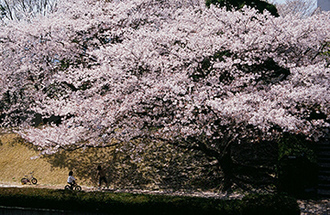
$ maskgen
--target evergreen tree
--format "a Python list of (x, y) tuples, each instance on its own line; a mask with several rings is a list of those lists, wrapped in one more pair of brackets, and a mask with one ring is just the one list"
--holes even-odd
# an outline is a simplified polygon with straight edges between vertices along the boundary
[(271, 4), (261, 0), (206, 0), (206, 4), (208, 7), (212, 4), (216, 5), (220, 7), (225, 7), (229, 10), (234, 8), (236, 10), (241, 8), (245, 6), (246, 5), (256, 9), (260, 12), (262, 13), (264, 10), (268, 10), (272, 15), (277, 16), (279, 15), (275, 6)]

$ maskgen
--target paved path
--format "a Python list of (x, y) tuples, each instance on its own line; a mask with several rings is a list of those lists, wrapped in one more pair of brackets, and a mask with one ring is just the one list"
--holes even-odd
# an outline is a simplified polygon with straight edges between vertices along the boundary
[(324, 199), (322, 200), (298, 200), (298, 203), (301, 211), (301, 215), (330, 215), (330, 199)]

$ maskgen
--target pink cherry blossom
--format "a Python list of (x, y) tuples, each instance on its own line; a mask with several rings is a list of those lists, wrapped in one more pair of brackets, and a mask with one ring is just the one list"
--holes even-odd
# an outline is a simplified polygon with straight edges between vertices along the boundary
[[(228, 11), (214, 7), (206, 8), (204, 2), (171, 0), (164, 3), (152, 0), (109, 1), (70, 0), (59, 2), (56, 11), (24, 21), (6, 20), (0, 27), (0, 65), (1, 71), (0, 88), (2, 104), (3, 126), (12, 128), (24, 138), (48, 153), (53, 153), (61, 149), (111, 145), (116, 142), (145, 138), (189, 144), (204, 143), (213, 150), (217, 150), (221, 141), (253, 141), (258, 138), (270, 140), (277, 137), (279, 128), (284, 132), (302, 133), (313, 139), (321, 138), (329, 127), (329, 68), (330, 14), (325, 12), (303, 19), (292, 17), (274, 17), (267, 13), (261, 14), (252, 9), (244, 8), (239, 11)], [(37, 113), (44, 117), (61, 116), (61, 123), (33, 127), (33, 119)], [(325, 117), (313, 119), (309, 118), (312, 112), (322, 113)]]

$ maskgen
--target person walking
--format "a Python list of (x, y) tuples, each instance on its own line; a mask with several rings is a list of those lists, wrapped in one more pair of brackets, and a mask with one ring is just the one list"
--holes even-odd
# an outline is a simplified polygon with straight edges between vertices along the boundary
[(106, 177), (106, 173), (104, 169), (102, 169), (100, 165), (98, 165), (97, 170), (97, 176), (99, 180), (98, 179), (98, 183), (99, 181), (98, 186), (100, 190), (102, 182), (105, 182), (106, 183), (106, 187), (108, 187), (108, 183)]

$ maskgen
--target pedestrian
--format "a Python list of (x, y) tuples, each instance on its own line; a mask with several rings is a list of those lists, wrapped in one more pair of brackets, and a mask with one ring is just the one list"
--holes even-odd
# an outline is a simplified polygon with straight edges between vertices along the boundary
[(106, 187), (108, 187), (108, 183), (106, 177), (106, 173), (104, 169), (102, 169), (100, 165), (98, 165), (97, 170), (97, 176), (99, 180), (98, 186), (100, 190), (102, 181), (106, 183)]

